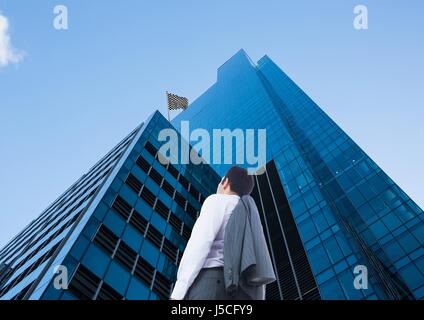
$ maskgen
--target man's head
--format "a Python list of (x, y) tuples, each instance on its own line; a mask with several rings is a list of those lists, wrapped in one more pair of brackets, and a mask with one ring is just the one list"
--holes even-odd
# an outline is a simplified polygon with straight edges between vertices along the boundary
[(232, 166), (234, 167), (230, 168), (219, 184), (218, 187), (217, 193), (222, 194), (236, 194), (240, 196), (249, 195), (252, 191), (254, 187), (254, 179), (252, 175), (249, 175), (247, 170), (243, 168), (236, 166)]

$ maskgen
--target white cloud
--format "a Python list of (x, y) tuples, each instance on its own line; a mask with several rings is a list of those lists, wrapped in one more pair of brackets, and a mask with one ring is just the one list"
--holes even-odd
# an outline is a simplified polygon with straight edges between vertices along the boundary
[(3, 16), (0, 11), (0, 67), (4, 67), (11, 63), (16, 63), (20, 62), (23, 58), (23, 53), (18, 51), (14, 49), (10, 41), (9, 28), (9, 23), (7, 17)]

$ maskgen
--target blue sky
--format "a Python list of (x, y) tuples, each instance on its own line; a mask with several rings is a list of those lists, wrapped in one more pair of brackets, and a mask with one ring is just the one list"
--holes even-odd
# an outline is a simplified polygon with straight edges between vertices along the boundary
[[(239, 49), (243, 47), (255, 62), (266, 53), (291, 77), (419, 204), (424, 207), (423, 89), (424, 79), (424, 36), (424, 1), (377, 1), (324, 0), (268, 1), (230, 0), (190, 1), (186, 0), (132, 1), (0, 0), (0, 13), (9, 23), (8, 34), (19, 60), (0, 67), (0, 246), (7, 242), (123, 137), (157, 108), (165, 113), (165, 90), (195, 99), (215, 81), (217, 68)], [(359, 4), (367, 5), (369, 12), (369, 29), (361, 31), (353, 29), (353, 8)], [(53, 28), (53, 8), (60, 3), (68, 7), (69, 29), (61, 32)]]

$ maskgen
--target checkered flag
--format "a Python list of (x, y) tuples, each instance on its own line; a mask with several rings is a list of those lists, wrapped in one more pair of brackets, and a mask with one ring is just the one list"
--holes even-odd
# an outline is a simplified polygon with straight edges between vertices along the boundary
[(181, 109), (186, 110), (188, 107), (188, 99), (184, 97), (181, 97), (177, 95), (170, 93), (166, 92), (167, 96), (168, 104), (168, 110), (176, 110)]

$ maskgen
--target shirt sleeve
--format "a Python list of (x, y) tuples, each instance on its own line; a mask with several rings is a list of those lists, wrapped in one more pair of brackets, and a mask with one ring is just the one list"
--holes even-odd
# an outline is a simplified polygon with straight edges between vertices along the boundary
[(197, 276), (203, 265), (209, 253), (214, 240), (222, 224), (223, 218), (222, 210), (217, 210), (214, 201), (214, 197), (210, 195), (204, 202), (199, 217), (195, 223), (190, 237), (181, 260), (177, 274), (177, 279), (170, 299), (180, 300), (184, 299), (185, 295)]

